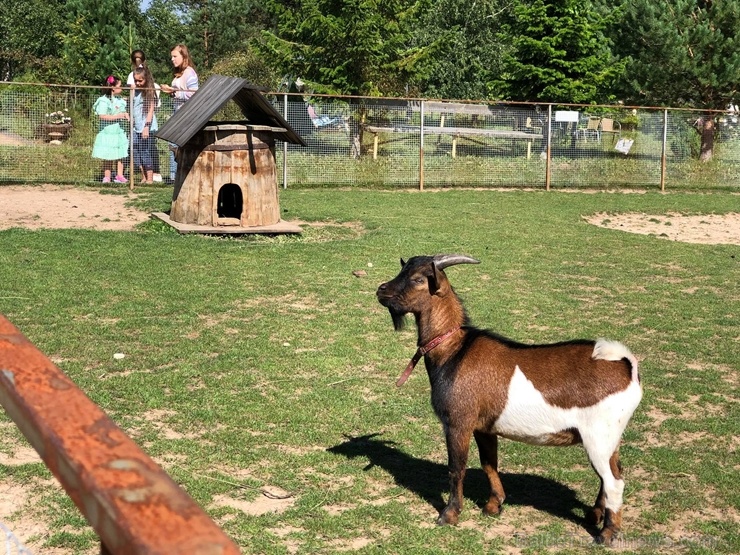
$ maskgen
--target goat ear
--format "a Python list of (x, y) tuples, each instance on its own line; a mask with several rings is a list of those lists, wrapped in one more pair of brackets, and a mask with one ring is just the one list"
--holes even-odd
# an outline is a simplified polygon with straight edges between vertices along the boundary
[(441, 279), (440, 271), (437, 269), (436, 265), (432, 265), (432, 273), (428, 277), (429, 291), (431, 295), (435, 295), (439, 289), (440, 285)]
[(402, 269), (405, 266), (406, 262), (403, 258), (400, 258), (400, 262)]

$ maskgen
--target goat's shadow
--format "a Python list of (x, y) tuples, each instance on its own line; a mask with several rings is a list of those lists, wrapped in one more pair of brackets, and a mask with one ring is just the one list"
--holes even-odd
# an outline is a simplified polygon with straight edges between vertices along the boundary
[[(377, 438), (382, 434), (375, 433), (357, 437), (345, 436), (347, 440), (326, 450), (331, 453), (344, 456), (349, 459), (360, 457), (370, 460), (364, 471), (378, 465), (391, 474), (397, 484), (417, 494), (440, 512), (445, 506), (444, 496), (449, 492), (448, 471), (445, 465), (413, 457), (396, 448), (396, 443)], [(507, 497), (504, 505), (527, 506), (573, 522), (594, 535), (598, 532), (587, 524), (583, 515), (591, 508), (578, 499), (574, 490), (554, 480), (530, 474), (514, 474), (501, 472), (500, 477)], [(481, 509), (487, 501), (490, 491), (487, 478), (481, 469), (469, 468), (466, 474), (464, 492), (465, 497), (474, 501)]]

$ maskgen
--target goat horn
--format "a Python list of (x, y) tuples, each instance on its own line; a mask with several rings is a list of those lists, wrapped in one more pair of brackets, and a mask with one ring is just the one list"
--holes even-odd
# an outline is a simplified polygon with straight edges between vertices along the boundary
[(433, 256), (433, 261), (437, 269), (442, 270), (450, 266), (458, 264), (479, 264), (481, 261), (465, 255), (453, 254), (441, 254)]

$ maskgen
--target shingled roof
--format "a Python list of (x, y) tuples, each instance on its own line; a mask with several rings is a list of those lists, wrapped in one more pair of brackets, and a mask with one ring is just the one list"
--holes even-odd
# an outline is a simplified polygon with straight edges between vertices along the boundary
[(159, 138), (178, 145), (183, 146), (198, 132), (209, 123), (211, 117), (219, 111), (228, 101), (233, 99), (246, 119), (245, 124), (270, 126), (276, 129), (274, 133), (276, 139), (296, 144), (307, 146), (301, 137), (262, 95), (265, 89), (249, 83), (243, 79), (212, 74), (205, 82), (169, 119), (154, 135)]

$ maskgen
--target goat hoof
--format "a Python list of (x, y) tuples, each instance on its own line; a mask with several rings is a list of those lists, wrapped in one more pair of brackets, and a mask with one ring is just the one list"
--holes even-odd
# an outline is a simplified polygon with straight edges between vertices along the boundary
[(451, 510), (445, 509), (440, 515), (436, 521), (437, 525), (441, 526), (448, 525), (458, 525), (458, 514)]
[(488, 502), (482, 509), (483, 514), (487, 516), (497, 516), (501, 513), (502, 507), (500, 503), (496, 502)]
[(610, 529), (604, 529), (595, 539), (595, 543), (607, 547), (611, 546), (613, 542), (617, 535), (617, 531)]

